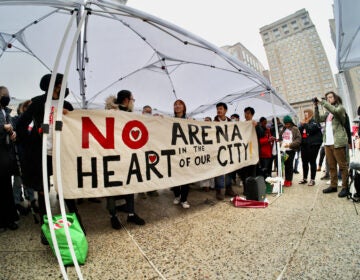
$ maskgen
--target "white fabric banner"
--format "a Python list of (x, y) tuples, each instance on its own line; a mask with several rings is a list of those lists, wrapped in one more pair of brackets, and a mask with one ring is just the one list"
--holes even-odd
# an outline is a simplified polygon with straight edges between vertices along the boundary
[[(225, 174), (245, 166), (256, 164), (258, 160), (258, 144), (255, 129), (251, 122), (208, 122), (166, 117), (145, 116), (121, 111), (107, 110), (76, 110), (63, 115), (63, 130), (55, 135), (61, 137), (60, 154), (61, 174), (53, 174), (62, 178), (63, 193), (65, 198), (75, 198), (100, 197), (143, 192), (177, 186)], [(55, 165), (57, 160), (53, 156)]]

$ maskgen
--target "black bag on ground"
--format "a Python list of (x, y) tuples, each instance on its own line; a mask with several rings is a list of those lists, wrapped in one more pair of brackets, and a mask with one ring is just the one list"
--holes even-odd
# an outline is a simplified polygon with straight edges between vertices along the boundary
[(355, 171), (355, 174), (353, 179), (354, 181), (354, 185), (356, 192), (356, 196), (359, 197), (360, 197), (360, 173), (357, 171)]
[(246, 180), (246, 199), (248, 200), (263, 201), (266, 197), (266, 184), (263, 176), (258, 176), (256, 177), (248, 177)]
[(352, 200), (355, 202), (359, 203), (360, 201), (360, 174), (358, 171), (350, 169), (349, 171), (350, 179), (349, 186), (349, 190), (351, 190), (351, 185), (354, 184), (355, 192), (356, 193), (351, 193), (350, 191), (347, 197), (347, 198)]

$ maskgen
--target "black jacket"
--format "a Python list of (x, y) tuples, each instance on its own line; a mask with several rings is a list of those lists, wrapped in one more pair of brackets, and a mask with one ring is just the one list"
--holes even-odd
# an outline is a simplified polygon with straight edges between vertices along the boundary
[[(42, 190), (43, 183), (42, 178), (42, 136), (41, 129), (43, 122), (46, 99), (46, 94), (45, 94), (32, 98), (32, 102), (28, 108), (19, 118), (17, 125), (17, 136), (23, 147), (23, 158), (22, 162), (23, 182), (25, 186), (31, 187), (37, 190)], [(65, 101), (63, 108), (72, 111), (73, 107), (69, 102)], [(33, 120), (33, 127), (30, 132), (28, 128)]]
[(312, 146), (310, 145), (321, 145), (323, 136), (321, 131), (321, 127), (319, 123), (315, 122), (314, 118), (313, 118), (307, 123), (305, 123), (301, 125), (299, 125), (299, 130), (302, 136), (302, 145), (305, 144)]

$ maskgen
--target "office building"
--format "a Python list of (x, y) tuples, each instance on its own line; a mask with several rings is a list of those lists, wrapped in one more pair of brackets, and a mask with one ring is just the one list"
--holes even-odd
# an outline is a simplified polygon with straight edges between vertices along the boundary
[(305, 108), (312, 108), (311, 99), (315, 96), (320, 96), (329, 91), (336, 90), (332, 72), (324, 49), (314, 25), (311, 20), (307, 11), (303, 9), (292, 14), (273, 23), (260, 28), (260, 30), (269, 65), (271, 82), (276, 91), (284, 97), (293, 107), (298, 113), (298, 117), (303, 118), (302, 113)]
[(237, 43), (229, 47), (228, 45), (221, 47), (224, 50), (235, 57), (260, 74), (264, 76), (268, 79), (270, 80), (269, 73), (269, 71), (264, 69), (264, 67), (258, 59), (245, 47), (240, 43)]

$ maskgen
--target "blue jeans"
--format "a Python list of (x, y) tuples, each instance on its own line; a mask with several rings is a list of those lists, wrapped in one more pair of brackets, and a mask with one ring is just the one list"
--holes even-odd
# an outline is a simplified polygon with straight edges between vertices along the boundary
[(231, 179), (231, 173), (230, 173), (228, 174), (227, 174), (215, 177), (215, 189), (223, 189), (224, 187), (227, 188), (231, 187), (232, 184)]

